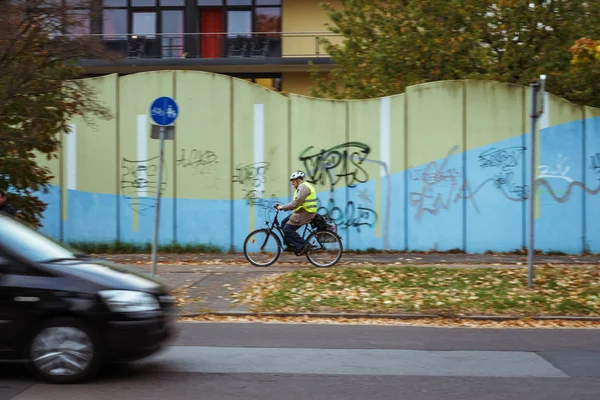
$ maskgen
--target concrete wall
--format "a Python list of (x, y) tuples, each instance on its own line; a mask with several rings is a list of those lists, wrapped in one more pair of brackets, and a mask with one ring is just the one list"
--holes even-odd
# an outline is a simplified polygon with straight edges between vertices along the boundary
[[(60, 160), (47, 164), (56, 174), (49, 193), (40, 196), (50, 205), (44, 216), (44, 232), (67, 241), (122, 241), (143, 243), (151, 241), (157, 180), (158, 141), (149, 138), (151, 126), (148, 109), (153, 99), (165, 95), (174, 97), (181, 107), (174, 140), (166, 143), (160, 242), (209, 243), (240, 250), (245, 236), (271, 216), (270, 206), (276, 201), (287, 201), (292, 193), (287, 179), (293, 170), (303, 169), (318, 188), (319, 212), (337, 220), (346, 247), (354, 249), (438, 250), (463, 249), (469, 252), (508, 251), (526, 246), (529, 150), (529, 90), (525, 87), (486, 81), (444, 81), (410, 87), (405, 94), (378, 99), (351, 101), (333, 101), (294, 95), (287, 97), (246, 81), (208, 73), (189, 71), (165, 71), (136, 74), (124, 77), (110, 76), (89, 80), (117, 117), (90, 127), (82, 120), (72, 120), (72, 133), (66, 135)], [(594, 223), (600, 215), (600, 110), (575, 105), (549, 94), (540, 124), (537, 166), (539, 187), (536, 205), (536, 248), (574, 253), (585, 250), (600, 253), (600, 233)]]

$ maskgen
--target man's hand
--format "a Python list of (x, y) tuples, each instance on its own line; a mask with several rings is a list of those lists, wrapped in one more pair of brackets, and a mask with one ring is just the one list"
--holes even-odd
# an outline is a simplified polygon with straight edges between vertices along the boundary
[(284, 209), (282, 207), (279, 203), (275, 203), (274, 206), (274, 208), (280, 211)]

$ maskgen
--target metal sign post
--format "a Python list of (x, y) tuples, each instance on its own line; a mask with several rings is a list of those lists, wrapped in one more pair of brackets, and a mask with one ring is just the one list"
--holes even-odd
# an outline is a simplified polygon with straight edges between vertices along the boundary
[[(155, 225), (152, 249), (152, 259), (151, 276), (155, 276), (158, 241), (160, 216), (160, 205), (162, 190), (162, 176), (164, 153), (164, 140), (173, 140), (173, 128), (169, 127), (169, 135), (167, 138), (165, 133), (166, 127), (174, 123), (178, 116), (179, 110), (176, 102), (171, 97), (159, 97), (150, 105), (150, 115), (155, 124), (159, 125), (159, 129), (158, 139), (160, 140), (159, 161), (155, 216)], [(154, 132), (150, 137), (156, 138)]]
[[(536, 124), (537, 120), (544, 112), (543, 106), (544, 102), (544, 90), (546, 75), (541, 75), (539, 81), (530, 84), (531, 90), (531, 133), (530, 144), (531, 148), (530, 173), (529, 217), (528, 270), (528, 287), (533, 288), (534, 272), (534, 257), (535, 247), (534, 243), (535, 233), (535, 209), (536, 179), (537, 174), (536, 161)], [(540, 107), (538, 110), (538, 93), (542, 93), (542, 98), (540, 102)]]

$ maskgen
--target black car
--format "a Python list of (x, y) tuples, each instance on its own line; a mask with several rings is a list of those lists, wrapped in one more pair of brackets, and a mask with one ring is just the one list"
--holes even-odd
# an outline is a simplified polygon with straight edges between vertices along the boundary
[(0, 214), (0, 360), (25, 360), (36, 375), (47, 381), (55, 383), (76, 383), (90, 378), (104, 365), (111, 362), (129, 362), (145, 357), (160, 349), (173, 332), (173, 302), (165, 286), (136, 270), (79, 254), (21, 223)]

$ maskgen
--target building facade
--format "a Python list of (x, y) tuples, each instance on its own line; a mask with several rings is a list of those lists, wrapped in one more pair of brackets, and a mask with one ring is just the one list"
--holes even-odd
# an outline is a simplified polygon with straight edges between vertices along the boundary
[[(328, 17), (320, 5), (321, 0), (104, 0), (102, 4), (95, 7), (98, 12), (81, 10), (82, 26), (69, 34), (76, 35), (96, 35), (101, 37), (109, 51), (118, 60), (98, 59), (80, 60), (89, 77), (115, 73), (123, 75), (140, 72), (163, 70), (192, 70), (213, 72), (245, 79), (277, 91), (299, 94), (308, 94), (311, 83), (309, 68), (310, 62), (319, 66), (325, 72), (333, 66), (321, 41), (327, 39), (336, 42), (340, 37), (327, 30)], [(330, 3), (339, 5), (339, 0)]]

